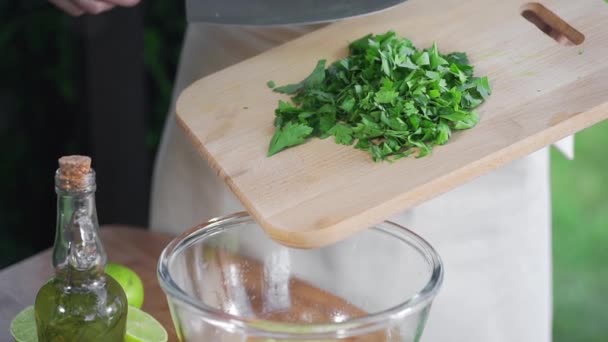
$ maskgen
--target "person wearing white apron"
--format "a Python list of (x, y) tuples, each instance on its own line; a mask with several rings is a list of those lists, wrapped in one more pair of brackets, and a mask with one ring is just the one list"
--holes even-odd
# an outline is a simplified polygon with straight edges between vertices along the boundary
[[(390, 219), (417, 232), (435, 247), (443, 259), (445, 270), (444, 284), (434, 303), (422, 340), (428, 342), (452, 341), (507, 342), (551, 342), (552, 306), (550, 195), (549, 188), (549, 154), (546, 148), (516, 161)], [(252, 28), (191, 23), (187, 28), (172, 100), (154, 170), (151, 206), (150, 226), (153, 230), (176, 234), (205, 220), (243, 210), (242, 206), (187, 139), (176, 123), (174, 116), (175, 100), (183, 89), (201, 77), (222, 69), (313, 30), (319, 26), (303, 26)], [(92, 12), (83, 7), (72, 8), (68, 6), (91, 0), (49, 0), (71, 13)], [(571, 136), (557, 144), (561, 151), (572, 158), (573, 142)], [(134, 0), (108, 0), (109, 5), (96, 11), (106, 10), (113, 5), (134, 4)]]
[[(422, 340), (427, 342), (450, 341), (509, 342), (515, 341), (546, 342), (551, 341), (552, 305), (550, 197), (549, 190), (549, 154), (547, 148), (514, 162), (443, 195), (389, 219), (419, 233), (435, 247), (441, 256), (446, 270), (444, 284), (434, 304)], [(173, 95), (173, 101), (156, 161), (151, 204), (151, 228), (174, 234), (208, 219), (243, 210), (242, 206), (187, 139), (174, 120), (174, 103), (181, 91), (199, 78), (229, 66), (313, 30), (318, 26), (255, 28), (194, 24), (190, 23), (187, 29)], [(572, 137), (560, 142), (561, 149), (572, 155)]]

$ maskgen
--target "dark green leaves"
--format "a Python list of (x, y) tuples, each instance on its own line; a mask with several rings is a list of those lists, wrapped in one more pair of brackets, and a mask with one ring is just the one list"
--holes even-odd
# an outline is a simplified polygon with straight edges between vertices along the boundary
[(332, 135), (337, 144), (351, 145), (369, 152), (374, 161), (399, 159), (416, 151), (419, 158), (430, 153), (433, 146), (447, 143), (454, 130), (470, 129), (478, 123), (480, 117), (472, 110), (485, 101), (492, 92), (487, 77), (476, 78), (466, 54), (458, 52), (442, 55), (435, 43), (430, 49), (417, 50), (409, 39), (399, 38), (393, 31), (378, 35), (368, 35), (351, 43), (349, 47), (350, 55), (325, 68), (325, 60), (320, 60), (312, 73), (300, 83), (275, 88), (273, 81), (267, 84), (277, 92), (292, 95), (292, 103), (280, 101), (275, 113), (276, 131), (271, 142), (268, 154), (272, 155), (286, 148), (303, 143), (312, 136), (324, 138)]

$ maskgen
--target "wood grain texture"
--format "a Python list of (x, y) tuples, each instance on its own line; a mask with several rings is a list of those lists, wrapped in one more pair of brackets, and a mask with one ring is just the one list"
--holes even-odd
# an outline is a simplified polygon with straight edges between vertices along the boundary
[[(608, 20), (608, 6), (602, 1), (545, 0), (540, 2), (570, 26), (585, 36), (582, 45), (568, 46), (558, 43), (521, 15), (525, 0), (482, 0), (411, 0), (400, 6), (379, 14), (334, 24), (195, 82), (181, 94), (177, 104), (177, 119), (193, 143), (272, 238), (284, 244), (299, 247), (317, 247), (333, 242), (451, 189), (500, 166), (592, 125), (608, 117), (608, 31), (604, 28)], [(311, 141), (267, 159), (266, 152), (273, 130), (274, 108), (283, 96), (272, 92), (265, 86), (268, 79), (280, 84), (294, 83), (302, 79), (312, 70), (318, 59), (336, 60), (346, 55), (347, 43), (368, 33), (382, 33), (391, 29), (411, 39), (418, 47), (429, 47), (435, 40), (443, 52), (467, 51), (478, 75), (488, 75), (493, 88), (493, 95), (480, 109), (481, 123), (474, 129), (457, 133), (447, 145), (435, 148), (432, 155), (421, 159), (409, 158), (393, 163), (373, 163), (366, 153), (347, 146), (336, 145), (331, 139)]]
[[(150, 232), (146, 230), (121, 226), (106, 226), (99, 231), (110, 262), (115, 262), (126, 265), (136, 271), (143, 281), (145, 297), (142, 309), (156, 318), (169, 332), (169, 341), (177, 341), (166, 298), (160, 287), (156, 277), (156, 265), (161, 252), (171, 239), (168, 235)], [(0, 341), (10, 341), (9, 326), (11, 321), (16, 314), (26, 307), (33, 304), (38, 290), (53, 274), (53, 269), (51, 265), (51, 250), (47, 250), (32, 257), (0, 271)]]

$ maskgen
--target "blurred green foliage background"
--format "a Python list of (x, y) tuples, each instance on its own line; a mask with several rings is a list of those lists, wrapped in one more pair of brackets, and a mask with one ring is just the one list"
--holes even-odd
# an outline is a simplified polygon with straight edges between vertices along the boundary
[(557, 151), (552, 151), (553, 250), (554, 272), (554, 341), (559, 342), (575, 341), (588, 342), (608, 341), (608, 171), (608, 120), (590, 128), (576, 135), (575, 146), (575, 159), (571, 161), (565, 160)]
[[(18, 1), (0, 1), (0, 142), (2, 149), (0, 156), (0, 246), (0, 269), (53, 244), (55, 213), (55, 197), (52, 171), (56, 168), (58, 156), (75, 153), (88, 153), (90, 149), (88, 118), (86, 111), (84, 38), (83, 18), (74, 19), (64, 14), (44, 0), (22, 0)], [(159, 142), (168, 106), (185, 27), (184, 1), (145, 1), (141, 8), (144, 18), (144, 48), (142, 59), (145, 69), (145, 81), (147, 134), (146, 138), (148, 159), (152, 161)]]
[[(75, 22), (41, 1), (25, 1), (0, 3), (0, 145), (0, 188), (3, 192), (0, 198), (0, 268), (24, 258), (50, 245), (52, 241), (55, 209), (52, 180), (47, 171), (54, 168), (56, 155), (83, 150), (78, 113), (82, 94), (81, 63), (79, 56), (79, 41), (73, 30)], [(554, 278), (554, 341), (559, 342), (585, 341), (590, 342), (608, 341), (608, 193), (608, 122), (604, 122), (576, 135), (576, 160), (570, 162), (552, 150)], [(146, 89), (149, 106), (147, 143), (151, 157), (157, 148), (170, 97), (185, 24), (182, 1), (147, 1), (144, 8), (145, 24), (145, 47)]]

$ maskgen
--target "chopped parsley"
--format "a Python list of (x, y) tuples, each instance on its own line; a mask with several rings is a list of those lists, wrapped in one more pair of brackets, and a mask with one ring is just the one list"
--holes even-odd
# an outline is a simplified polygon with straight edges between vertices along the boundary
[(301, 144), (311, 137), (327, 138), (331, 136), (339, 144), (350, 145), (370, 153), (374, 161), (392, 161), (416, 152), (419, 158), (431, 153), (433, 146), (447, 143), (453, 131), (473, 128), (480, 120), (474, 109), (484, 102), (492, 92), (487, 77), (476, 77), (465, 53), (457, 52), (441, 55), (436, 44), (427, 49), (419, 50), (407, 39), (398, 37), (393, 31), (379, 35), (368, 35), (351, 43), (349, 47), (349, 56), (333, 63), (326, 69), (326, 60), (320, 60), (310, 75), (299, 83), (276, 87), (272, 80), (266, 84), (276, 92), (291, 95), (291, 102), (280, 101), (275, 112), (275, 132), (270, 143), (268, 155), (273, 155), (289, 147)]

